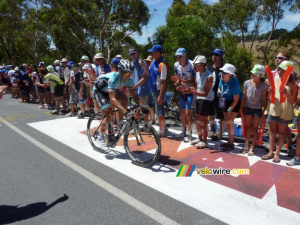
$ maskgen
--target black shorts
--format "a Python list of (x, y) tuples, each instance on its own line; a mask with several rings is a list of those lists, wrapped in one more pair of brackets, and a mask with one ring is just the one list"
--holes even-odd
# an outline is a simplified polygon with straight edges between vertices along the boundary
[(223, 109), (219, 108), (219, 98), (217, 97), (216, 96), (212, 102), (213, 104), (213, 110), (211, 114), (208, 115), (211, 116), (215, 116), (216, 119), (224, 119), (224, 115), (222, 110)]
[[(230, 108), (230, 107), (233, 102), (234, 101), (228, 100), (224, 101), (226, 102), (225, 104), (225, 108), (221, 109), (224, 111), (222, 112), (227, 112), (228, 108)], [(241, 102), (240, 99), (232, 111), (233, 112), (234, 112), (238, 113), (240, 109)]]
[(109, 93), (105, 92), (99, 91), (96, 89), (97, 90), (93, 91), (93, 97), (96, 101), (100, 107), (102, 111), (103, 110), (107, 108), (110, 107), (110, 102)]
[(196, 114), (201, 115), (199, 116), (204, 116), (213, 115), (214, 111), (213, 110), (213, 105), (212, 101), (201, 99), (197, 99), (196, 102)]
[(45, 93), (46, 90), (44, 89), (46, 88), (38, 87), (38, 93)]
[(57, 97), (63, 97), (64, 93), (64, 89), (65, 85), (64, 84), (62, 85), (57, 85), (54, 90), (54, 96)]
[(47, 92), (51, 92), (51, 91), (50, 87), (46, 87), (45, 90)]
[(248, 107), (244, 107), (244, 114), (247, 115), (252, 115), (254, 117), (262, 117), (262, 109), (253, 109)]

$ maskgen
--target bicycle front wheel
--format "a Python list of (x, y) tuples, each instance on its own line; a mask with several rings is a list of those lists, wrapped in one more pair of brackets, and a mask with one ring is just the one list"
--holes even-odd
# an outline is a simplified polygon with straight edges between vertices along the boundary
[[(101, 143), (100, 138), (100, 127), (104, 117), (100, 114), (94, 114), (90, 116), (90, 117), (87, 124), (87, 134), (89, 141), (93, 148), (93, 149), (102, 153), (106, 152), (103, 147), (104, 144), (108, 145), (108, 132), (107, 130), (104, 136), (104, 140), (105, 144)], [(111, 125), (111, 124), (108, 124), (110, 129)]]
[(147, 167), (152, 165), (156, 163), (160, 156), (161, 152), (161, 142), (157, 132), (154, 127), (145, 122), (141, 123), (133, 123), (130, 130), (129, 128), (124, 136), (124, 145), (126, 152), (134, 164), (143, 167)]

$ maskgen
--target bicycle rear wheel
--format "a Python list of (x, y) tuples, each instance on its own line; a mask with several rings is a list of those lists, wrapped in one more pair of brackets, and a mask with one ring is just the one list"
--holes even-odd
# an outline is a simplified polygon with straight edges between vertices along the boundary
[[(93, 149), (102, 153), (106, 152), (106, 150), (101, 146), (104, 145), (100, 143), (100, 126), (104, 118), (101, 114), (94, 114), (90, 116), (90, 117), (87, 124), (87, 134), (89, 141), (93, 148)], [(108, 144), (108, 129), (104, 135), (104, 141), (107, 145)], [(109, 128), (111, 128), (111, 124), (109, 124)]]
[(161, 144), (160, 139), (157, 132), (154, 127), (145, 122), (141, 123), (132, 123), (131, 129), (128, 129), (124, 136), (124, 144), (125, 150), (128, 155), (134, 164), (143, 167), (147, 167), (152, 165), (156, 163), (160, 156), (161, 150)]

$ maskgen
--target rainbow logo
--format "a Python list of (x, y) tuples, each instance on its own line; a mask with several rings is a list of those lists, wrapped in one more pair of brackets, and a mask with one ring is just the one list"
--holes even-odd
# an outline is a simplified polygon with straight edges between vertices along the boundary
[(181, 165), (177, 174), (176, 177), (191, 177), (192, 174), (195, 169), (195, 165)]

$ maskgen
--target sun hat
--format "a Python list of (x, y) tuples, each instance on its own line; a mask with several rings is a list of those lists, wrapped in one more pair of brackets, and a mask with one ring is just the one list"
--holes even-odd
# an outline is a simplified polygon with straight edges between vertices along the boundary
[(211, 52), (211, 55), (217, 54), (218, 55), (222, 57), (223, 57), (224, 53), (222, 49), (215, 49), (215, 50)]
[(83, 70), (87, 70), (85, 69), (89, 70), (92, 70), (92, 66), (90, 64), (86, 64), (83, 66)]
[(89, 61), (89, 57), (85, 55), (84, 54), (81, 58), (81, 61)]
[(119, 54), (114, 57), (116, 58), (123, 59), (123, 57)]
[(156, 51), (163, 52), (163, 49), (161, 45), (157, 44), (155, 46), (154, 44), (152, 48), (147, 51), (150, 52), (151, 52), (151, 53)]
[(104, 59), (105, 58), (103, 54), (101, 53), (97, 53), (94, 57), (94, 59)]
[(54, 64), (60, 64), (60, 60), (56, 60), (55, 59)]
[(175, 56), (179, 56), (186, 55), (186, 51), (185, 48), (178, 48), (175, 54)]
[(256, 64), (252, 70), (251, 69), (251, 73), (257, 76), (262, 78), (266, 76), (265, 75), (266, 70), (264, 66), (262, 65)]
[(283, 70), (287, 70), (289, 66), (290, 67), (295, 65), (291, 62), (289, 61), (288, 61), (282, 61), (278, 67), (282, 68)]
[(225, 73), (228, 73), (234, 75), (236, 74), (234, 73), (236, 69), (235, 66), (234, 66), (231, 64), (226, 63), (223, 67), (219, 69), (221, 71)]
[(193, 61), (193, 64), (197, 64), (201, 63), (205, 64), (206, 62), (206, 57), (202, 55), (197, 55)]
[(152, 62), (153, 59), (151, 55), (150, 55), (145, 59), (143, 60), (145, 61)]
[(66, 58), (64, 58), (60, 61), (63, 63), (68, 62), (68, 59)]

